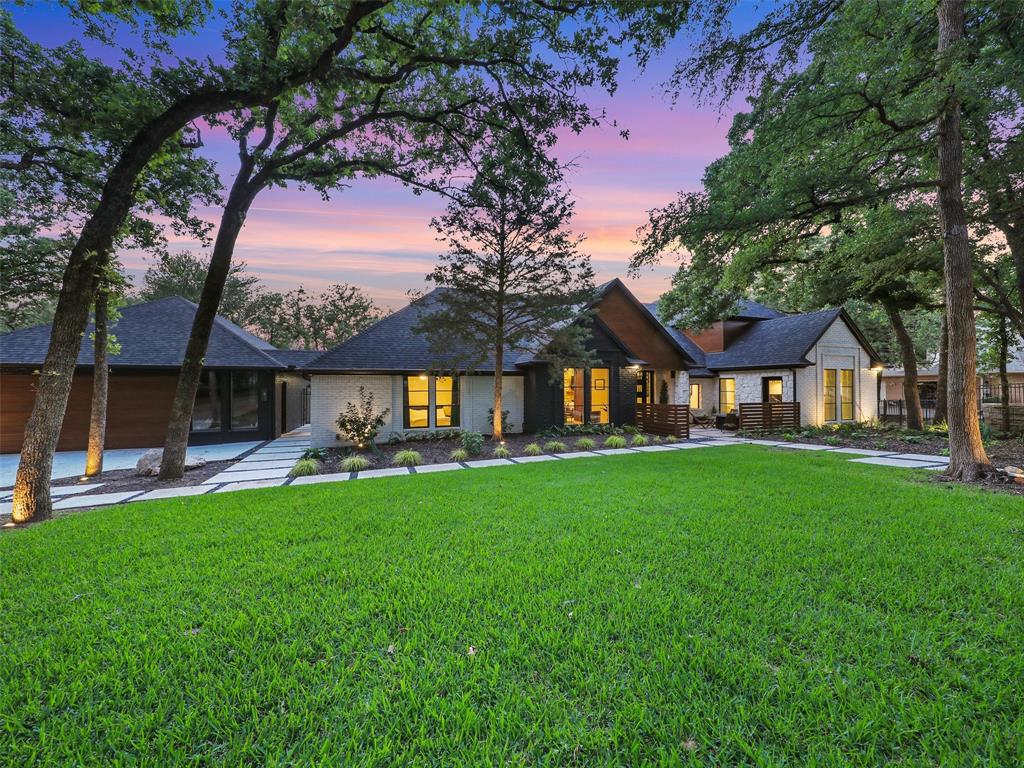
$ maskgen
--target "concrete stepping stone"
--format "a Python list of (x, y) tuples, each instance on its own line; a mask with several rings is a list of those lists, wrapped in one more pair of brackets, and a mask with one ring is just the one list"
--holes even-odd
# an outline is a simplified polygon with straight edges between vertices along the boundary
[(391, 467), (393, 468), (374, 469), (362, 471), (355, 475), (355, 479), (362, 479), (386, 477), (405, 475), (409, 475), (409, 468), (405, 467)]
[(554, 455), (538, 455), (536, 456), (527, 456), (517, 457), (513, 459), (514, 463), (521, 464), (532, 463), (557, 460)]
[(658, 452), (669, 451), (673, 449), (668, 446), (662, 445), (648, 445), (646, 446), (637, 446), (634, 450), (641, 452)]
[(636, 452), (632, 449), (626, 448), (607, 448), (605, 449), (598, 449), (594, 451), (594, 453), (605, 456), (612, 455), (618, 455), (633, 454)]
[(281, 450), (272, 450), (262, 449), (246, 456), (243, 460), (252, 460), (256, 457), (264, 457), (264, 460), (281, 459), (291, 457), (300, 457), (304, 452), (304, 450), (295, 450), (291, 449)]
[(779, 447), (799, 450), (820, 451), (831, 451), (836, 450), (834, 447), (826, 445), (798, 443), (785, 443), (778, 446)]
[(286, 478), (280, 478), (281, 479), (260, 480), (243, 482), (229, 483), (219, 488), (215, 489), (215, 493), (241, 490), (245, 490), (274, 487), (281, 486), (286, 482)]
[(575, 451), (577, 452), (558, 453), (552, 454), (559, 459), (570, 459), (595, 457), (595, 453), (592, 451)]
[[(91, 491), (101, 487), (106, 483), (87, 483), (79, 485), (59, 486), (51, 487), (50, 492), (51, 497), (58, 497)], [(0, 492), (0, 500), (8, 501), (13, 498), (13, 489)]]
[(926, 461), (930, 463), (934, 463), (949, 464), (949, 456), (907, 453), (900, 453), (898, 454), (889, 454), (893, 457), (896, 458), (919, 461)]
[(191, 486), (167, 488), (154, 490), (143, 494), (135, 499), (135, 501), (143, 501), (163, 499), (193, 496), (204, 494), (211, 490), (211, 486), (205, 485)]
[(53, 508), (57, 510), (106, 505), (115, 504), (140, 495), (140, 491), (129, 491), (127, 492), (121, 492), (80, 496), (76, 496), (69, 498), (63, 498), (53, 503)]
[(745, 440), (746, 443), (753, 445), (767, 446), (769, 447), (787, 445), (784, 441), (760, 440), (756, 439)]
[(877, 457), (878, 456), (889, 456), (894, 455), (892, 451), (879, 450), (873, 449), (854, 448), (846, 447), (840, 447), (835, 450), (836, 453), (840, 453), (856, 455)]
[(852, 459), (851, 463), (858, 463), (892, 467), (918, 469), (944, 469), (948, 464), (937, 464), (933, 462), (923, 461), (917, 461), (905, 459), (889, 457), (866, 457), (868, 458)]
[(287, 477), (291, 465), (287, 467), (250, 470), (240, 468), (236, 472), (235, 468), (221, 472), (208, 479), (203, 481), (203, 484), (219, 484), (228, 482), (255, 481)]
[(244, 460), (236, 464), (230, 469), (225, 471), (257, 470), (266, 469), (277, 469), (284, 468), (289, 469), (295, 464), (295, 460), (289, 459), (283, 460), (276, 459), (272, 460)]
[(346, 481), (350, 479), (352, 473), (345, 472), (341, 473), (335, 473), (297, 477), (292, 481), (291, 486), (300, 485), (307, 485)]
[(467, 467), (478, 468), (500, 466), (509, 465), (514, 463), (507, 459), (493, 458), (465, 462)]
[(439, 463), (420, 466), (415, 468), (415, 474), (422, 474), (458, 470), (465, 468), (461, 464), (454, 462), (450, 462), (448, 463)]
[(712, 447), (711, 445), (701, 442), (682, 442), (680, 443), (670, 444), (664, 447), (677, 450), (682, 449), (691, 449)]

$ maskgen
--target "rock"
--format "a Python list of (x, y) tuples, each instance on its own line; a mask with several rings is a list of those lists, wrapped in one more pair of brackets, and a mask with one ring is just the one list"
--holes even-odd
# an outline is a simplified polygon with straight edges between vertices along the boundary
[(1003, 469), (1004, 472), (1012, 477), (1019, 478), (1024, 478), (1024, 469), (1014, 466), (1008, 466)]
[[(137, 473), (144, 476), (154, 476), (159, 473), (163, 451), (162, 449), (151, 449), (146, 451), (136, 464)], [(192, 456), (186, 456), (185, 471), (199, 468), (205, 465), (207, 460)]]

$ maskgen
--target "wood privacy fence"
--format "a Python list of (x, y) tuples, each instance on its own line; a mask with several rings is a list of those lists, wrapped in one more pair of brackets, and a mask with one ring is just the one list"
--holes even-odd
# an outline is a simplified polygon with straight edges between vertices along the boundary
[(761, 402), (759, 403), (739, 403), (739, 428), (743, 430), (771, 430), (781, 428), (800, 427), (800, 402)]
[(689, 406), (685, 404), (636, 404), (636, 411), (637, 427), (646, 433), (688, 439), (689, 435)]

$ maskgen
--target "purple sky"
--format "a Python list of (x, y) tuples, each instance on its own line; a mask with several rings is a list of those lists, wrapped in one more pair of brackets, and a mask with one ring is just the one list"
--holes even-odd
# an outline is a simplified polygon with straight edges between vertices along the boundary
[[(645, 223), (648, 209), (668, 203), (680, 190), (698, 189), (704, 166), (727, 151), (728, 118), (707, 107), (697, 108), (685, 93), (674, 107), (663, 92), (662, 84), (685, 49), (680, 41), (641, 74), (627, 61), (622, 70), (617, 94), (594, 93), (589, 102), (619, 124), (562, 139), (556, 152), (562, 160), (574, 158), (578, 166), (569, 179), (578, 210), (573, 228), (587, 237), (584, 247), (592, 256), (599, 280), (625, 276), (637, 228)], [(443, 200), (431, 195), (416, 196), (395, 182), (359, 180), (324, 203), (316, 192), (293, 189), (266, 191), (256, 200), (238, 242), (235, 256), (274, 289), (286, 290), (302, 284), (313, 291), (334, 282), (348, 282), (363, 287), (375, 300), (394, 309), (405, 304), (408, 289), (420, 289), (441, 247), (429, 226), (430, 218), (444, 210)], [(75, 35), (75, 30), (52, 5), (15, 9), (16, 24), (38, 43), (55, 44)], [(233, 144), (222, 134), (205, 131), (203, 152), (216, 159), (223, 184), (229, 185), (236, 156)], [(671, 259), (629, 284), (642, 300), (652, 300), (665, 290), (676, 263)], [(133, 277), (142, 273), (145, 263), (140, 254), (127, 252), (119, 255)], [(200, 250), (200, 244), (174, 238), (173, 248)], [(219, 210), (205, 207), (197, 213), (215, 223)], [(219, 36), (211, 31), (207, 39), (211, 50), (220, 48)], [(619, 137), (620, 128), (629, 129), (629, 141)]]

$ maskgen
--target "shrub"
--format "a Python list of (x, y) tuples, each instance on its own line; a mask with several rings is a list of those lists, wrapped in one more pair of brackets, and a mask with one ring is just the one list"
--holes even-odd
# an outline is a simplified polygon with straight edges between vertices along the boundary
[(675, 443), (679, 442), (679, 438), (675, 436), (670, 435), (663, 438), (663, 442), (667, 444), (671, 443)]
[(463, 448), (459, 448), (452, 451), (450, 456), (451, 460), (455, 462), (462, 462), (467, 460), (470, 458), (470, 454)]
[(639, 434), (640, 431), (639, 428), (634, 425), (624, 425), (622, 428), (622, 432), (626, 434), (634, 435)]
[(438, 442), (458, 437), (463, 433), (458, 429), (441, 429), (439, 430), (413, 430), (402, 433), (398, 432), (394, 432), (389, 436), (388, 443), (395, 444), (409, 442)]
[(648, 441), (644, 435), (637, 434), (633, 436), (630, 442), (631, 446), (642, 446), (647, 445)]
[(650, 438), (650, 442), (654, 444), (659, 444), (663, 442), (663, 438), (661, 436), (655, 435)]
[(604, 442), (604, 446), (607, 448), (624, 448), (627, 446), (627, 442), (625, 438), (617, 435), (613, 435), (608, 437)]
[(544, 447), (544, 451), (551, 453), (557, 453), (568, 452), (568, 445), (562, 441), (552, 440), (545, 443)]
[(526, 445), (523, 450), (523, 454), (527, 456), (535, 456), (540, 455), (544, 452), (539, 443), (533, 442)]
[(499, 445), (494, 449), (493, 454), (495, 458), (506, 459), (510, 458), (512, 456), (512, 452), (504, 445)]
[(391, 461), (394, 466), (411, 467), (422, 465), (423, 461), (421, 454), (414, 450), (402, 450), (395, 454)]
[(387, 416), (390, 412), (390, 408), (386, 408), (381, 411), (376, 411), (374, 404), (374, 394), (369, 392), (361, 385), (358, 390), (359, 396), (359, 404), (347, 403), (345, 410), (338, 416), (336, 423), (342, 436), (359, 446), (372, 445), (381, 427), (385, 424)]
[(372, 466), (372, 462), (366, 457), (359, 455), (351, 455), (342, 460), (339, 466), (342, 471), (347, 472), (358, 472), (366, 470)]
[(295, 477), (299, 477), (319, 474), (322, 465), (318, 459), (312, 458), (300, 458), (291, 469), (288, 476)]
[(826, 436), (824, 439), (824, 443), (833, 446), (837, 446), (841, 445), (841, 439), (835, 436)]
[(596, 442), (592, 439), (587, 437), (579, 439), (576, 443), (576, 448), (582, 450), (591, 450), (596, 447)]
[(327, 453), (325, 449), (321, 448), (308, 448), (303, 453), (301, 457), (303, 459), (315, 459), (323, 462), (327, 457)]
[(484, 438), (482, 434), (477, 432), (464, 432), (461, 439), (463, 448), (469, 456), (476, 456), (482, 453)]

